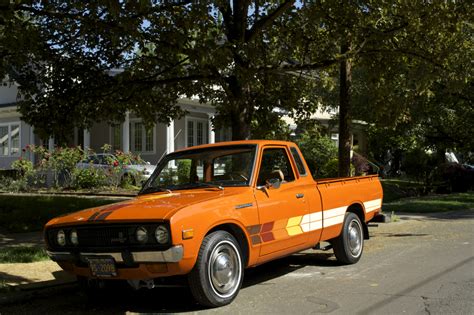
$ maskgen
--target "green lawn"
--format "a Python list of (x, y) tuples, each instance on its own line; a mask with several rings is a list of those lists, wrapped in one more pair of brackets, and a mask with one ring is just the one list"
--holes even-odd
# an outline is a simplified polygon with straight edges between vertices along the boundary
[(19, 195), (0, 195), (0, 227), (12, 233), (19, 232), (39, 231), (43, 228), (44, 224), (54, 217), (68, 213), (84, 209), (117, 202), (124, 199), (112, 199), (90, 198), (65, 196), (61, 196), (45, 195), (47, 196), (27, 195), (23, 196)]
[(15, 246), (16, 247), (8, 247), (0, 248), (0, 263), (26, 263), (47, 260), (49, 259), (45, 251), (42, 247)]
[(385, 203), (383, 205), (383, 209), (384, 213), (399, 212), (427, 213), (432, 212), (443, 212), (459, 210), (474, 210), (474, 192), (470, 192), (468, 193), (461, 193), (445, 195), (434, 195), (419, 197), (413, 197), (400, 199), (396, 201)]

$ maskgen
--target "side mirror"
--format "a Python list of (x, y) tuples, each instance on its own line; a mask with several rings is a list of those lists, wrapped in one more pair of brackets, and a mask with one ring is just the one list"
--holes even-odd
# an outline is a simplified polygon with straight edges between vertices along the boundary
[(272, 178), (267, 181), (268, 188), (272, 188), (271, 187), (275, 189), (279, 189), (281, 185), (281, 181), (279, 179), (275, 178)]

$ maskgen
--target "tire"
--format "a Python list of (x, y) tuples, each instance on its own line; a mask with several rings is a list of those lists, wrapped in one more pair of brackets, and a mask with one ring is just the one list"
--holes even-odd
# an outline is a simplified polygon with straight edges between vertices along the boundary
[(342, 232), (332, 243), (335, 255), (338, 261), (343, 264), (352, 264), (357, 263), (360, 259), (362, 255), (364, 242), (364, 230), (361, 222), (358, 216), (351, 212), (347, 212), (345, 215)]
[(241, 252), (239, 245), (235, 238), (227, 232), (223, 231), (216, 231), (206, 236), (201, 245), (196, 263), (188, 278), (191, 291), (195, 299), (199, 304), (210, 307), (217, 307), (229, 304), (235, 299), (241, 287), (243, 278), (243, 264)]

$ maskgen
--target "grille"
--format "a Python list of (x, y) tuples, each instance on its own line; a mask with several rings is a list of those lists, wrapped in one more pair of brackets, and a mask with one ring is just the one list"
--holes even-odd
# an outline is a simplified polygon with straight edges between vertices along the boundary
[[(85, 250), (122, 249), (129, 249), (138, 248), (142, 249), (151, 248), (167, 248), (171, 244), (166, 244), (162, 245), (157, 243), (154, 234), (157, 226), (163, 224), (167, 227), (169, 232), (169, 227), (167, 223), (157, 223), (155, 224), (112, 225), (92, 225), (74, 227), (56, 228), (49, 229), (47, 232), (48, 247), (53, 250)], [(138, 226), (143, 227), (148, 231), (148, 241), (144, 244), (138, 242), (135, 237), (136, 230)], [(56, 239), (57, 232), (61, 229), (66, 233), (66, 246), (58, 245)], [(73, 245), (70, 240), (70, 236), (73, 229), (77, 231), (79, 245)]]
[(133, 228), (119, 227), (108, 227), (106, 228), (78, 228), (77, 230), (79, 243), (81, 246), (96, 247), (105, 247), (118, 245), (125, 244), (130, 244), (133, 240)]

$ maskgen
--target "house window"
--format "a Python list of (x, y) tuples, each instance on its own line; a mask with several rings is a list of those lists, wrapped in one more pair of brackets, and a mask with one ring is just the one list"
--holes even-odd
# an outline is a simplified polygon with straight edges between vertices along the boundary
[(187, 146), (189, 147), (197, 145), (205, 144), (209, 143), (209, 122), (204, 119), (187, 119)]
[(154, 144), (155, 127), (150, 129), (146, 129), (143, 123), (139, 121), (134, 121), (130, 123), (130, 138), (131, 144), (130, 142), (131, 147), (134, 152), (147, 153), (151, 153), (155, 151)]
[(20, 124), (16, 123), (5, 125), (0, 125), (0, 156), (15, 156), (19, 155), (20, 149)]

